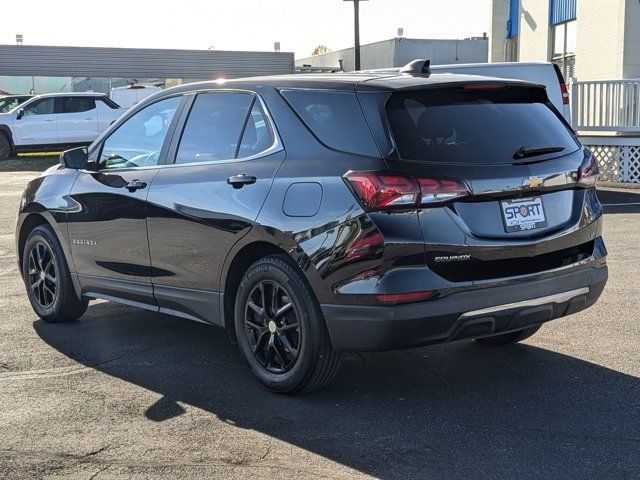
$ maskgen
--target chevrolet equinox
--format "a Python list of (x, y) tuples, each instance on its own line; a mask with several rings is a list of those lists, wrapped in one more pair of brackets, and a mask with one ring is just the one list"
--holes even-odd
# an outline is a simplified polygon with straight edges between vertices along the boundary
[(596, 194), (597, 163), (553, 105), (542, 86), (521, 81), (449, 74), (430, 74), (427, 61), (415, 61), (395, 74), (371, 73), (275, 76), (184, 85), (159, 92), (137, 104), (87, 147), (63, 152), (61, 163), (28, 184), (21, 202), (16, 235), (19, 264), (31, 304), (39, 317), (48, 322), (72, 321), (84, 314), (90, 299), (104, 299), (226, 328), (260, 383), (277, 392), (303, 393), (325, 386), (337, 373), (342, 352), (395, 350), (471, 338), (483, 345), (505, 345), (531, 337), (545, 322), (586, 309), (597, 301), (607, 280), (606, 251), (601, 235), (602, 209)]

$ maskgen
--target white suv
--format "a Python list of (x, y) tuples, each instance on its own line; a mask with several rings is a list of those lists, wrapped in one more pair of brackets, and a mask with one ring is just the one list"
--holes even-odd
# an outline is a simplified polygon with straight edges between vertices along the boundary
[(67, 147), (90, 144), (94, 139), (125, 111), (103, 94), (93, 93), (57, 93), (37, 96), (25, 102), (7, 113), (0, 114), (0, 160), (7, 159), (11, 154), (26, 151), (59, 150)]

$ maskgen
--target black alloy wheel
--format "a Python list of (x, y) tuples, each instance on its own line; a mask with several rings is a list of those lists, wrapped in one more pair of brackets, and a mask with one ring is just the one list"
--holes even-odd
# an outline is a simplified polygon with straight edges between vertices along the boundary
[(58, 280), (56, 262), (53, 254), (50, 248), (43, 242), (37, 242), (31, 249), (28, 260), (28, 281), (34, 300), (44, 309), (48, 309), (52, 307), (57, 297), (58, 288), (57, 287)]
[(50, 226), (45, 224), (36, 226), (29, 234), (23, 249), (22, 262), (22, 273), (29, 300), (36, 314), (46, 322), (56, 323), (73, 321), (83, 315), (88, 305), (88, 300), (77, 296), (62, 247), (54, 231)]
[(320, 306), (309, 283), (300, 269), (286, 254), (266, 256), (256, 261), (245, 272), (235, 295), (234, 321), (235, 333), (239, 347), (252, 372), (259, 382), (272, 391), (291, 394), (297, 394), (316, 390), (326, 385), (335, 377), (340, 365), (341, 355), (333, 350)]
[(301, 342), (301, 326), (297, 310), (291, 299), (290, 295), (284, 287), (275, 281), (264, 280), (259, 282), (252, 290), (247, 300), (245, 310), (245, 325), (247, 338), (252, 351), (260, 364), (268, 371), (275, 374), (281, 374), (291, 369), (297, 360)]

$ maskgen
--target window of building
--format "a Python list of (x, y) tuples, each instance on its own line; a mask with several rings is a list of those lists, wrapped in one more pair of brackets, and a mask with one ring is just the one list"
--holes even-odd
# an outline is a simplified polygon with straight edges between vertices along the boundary
[(557, 64), (566, 80), (575, 76), (575, 62), (576, 50), (577, 28), (577, 22), (573, 20), (566, 22), (557, 24), (552, 26), (552, 54), (551, 61)]

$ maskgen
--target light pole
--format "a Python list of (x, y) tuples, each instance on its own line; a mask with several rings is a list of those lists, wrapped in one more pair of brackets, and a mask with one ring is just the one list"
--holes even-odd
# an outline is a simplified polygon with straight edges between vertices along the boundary
[(355, 41), (355, 69), (356, 71), (361, 69), (360, 54), (360, 46), (359, 23), (359, 5), (360, 1), (369, 1), (367, 0), (343, 0), (346, 1), (352, 1), (354, 4), (354, 19)]

